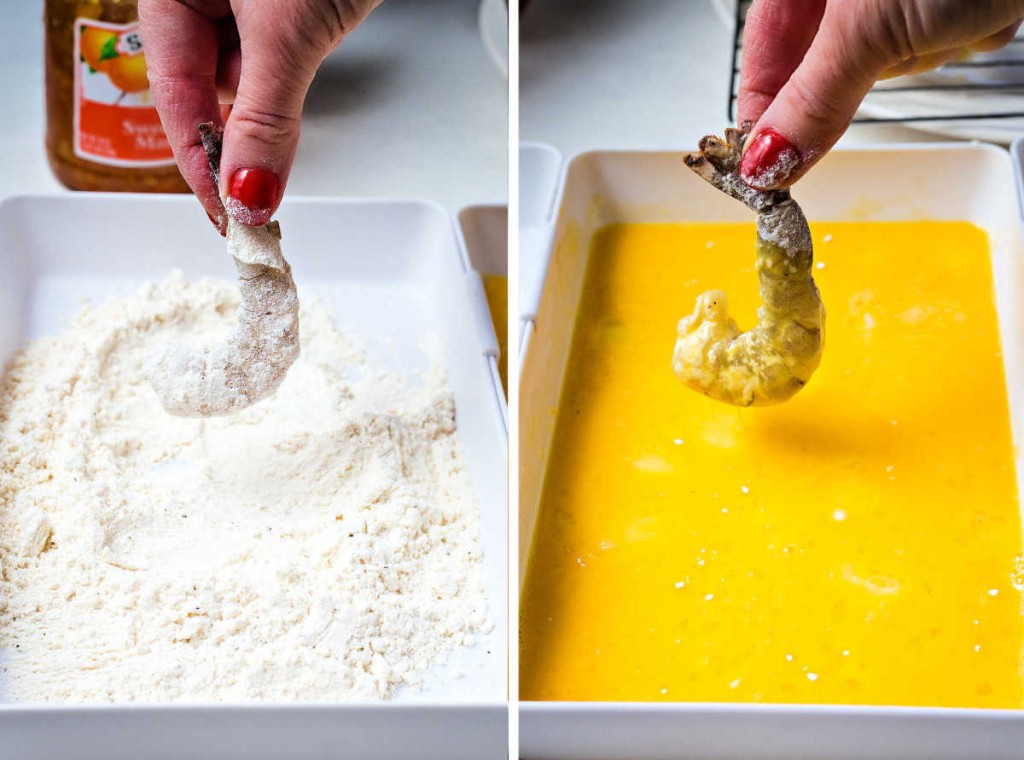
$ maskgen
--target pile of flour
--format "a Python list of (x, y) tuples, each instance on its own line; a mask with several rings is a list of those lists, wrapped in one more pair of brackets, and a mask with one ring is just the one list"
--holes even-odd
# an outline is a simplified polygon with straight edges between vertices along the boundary
[(63, 334), (34, 341), (12, 361), (0, 390), (0, 699), (36, 701), (311, 700), (388, 697), (402, 684), (416, 686), (421, 672), (489, 628), (479, 545), (479, 518), (455, 434), (454, 400), (438, 370), (418, 389), (372, 367), (359, 347), (335, 329), (322, 305), (302, 310), (302, 353), (275, 396), (229, 417), (202, 420), (173, 417), (163, 412), (145, 374), (152, 351), (169, 340), (220, 339), (232, 329), (239, 297), (232, 286), (205, 281), (190, 285), (178, 274), (162, 285), (147, 285), (139, 295), (84, 309)]

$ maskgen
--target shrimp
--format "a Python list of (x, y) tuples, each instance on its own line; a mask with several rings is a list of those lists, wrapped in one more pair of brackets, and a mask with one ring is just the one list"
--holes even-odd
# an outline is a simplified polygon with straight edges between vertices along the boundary
[[(238, 323), (224, 344), (195, 351), (176, 345), (167, 345), (151, 364), (148, 378), (164, 409), (172, 415), (191, 417), (221, 416), (249, 406), (272, 394), (279, 386), (300, 352), (298, 324), (299, 303), (290, 267), (281, 252), (279, 224), (275, 221), (259, 227), (249, 227), (229, 218), (227, 229), (227, 248), (234, 258), (239, 281), (241, 303), (237, 313)], [(222, 130), (206, 122), (199, 127), (213, 174), (218, 185)]]
[(740, 130), (726, 129), (725, 140), (709, 135), (700, 140), (700, 151), (686, 155), (685, 164), (712, 185), (757, 212), (756, 266), (763, 305), (759, 310), (757, 327), (742, 333), (728, 312), (728, 300), (724, 292), (713, 290), (699, 295), (692, 313), (679, 321), (672, 366), (679, 380), (687, 386), (717, 400), (739, 406), (766, 406), (786, 401), (804, 387), (820, 363), (824, 344), (825, 310), (812, 275), (813, 254), (810, 231), (803, 213), (787, 190), (758, 191), (743, 183), (738, 174), (742, 148), (753, 124), (745, 123)]

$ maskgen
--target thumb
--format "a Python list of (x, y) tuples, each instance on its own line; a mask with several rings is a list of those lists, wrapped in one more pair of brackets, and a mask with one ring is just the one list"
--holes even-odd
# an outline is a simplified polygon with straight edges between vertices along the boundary
[(837, 142), (852, 120), (860, 104), (884, 69), (899, 57), (895, 54), (889, 59), (886, 46), (869, 44), (870, 30), (850, 19), (838, 19), (833, 11), (841, 3), (827, 5), (818, 33), (800, 64), (758, 121), (747, 143), (740, 167), (741, 178), (755, 189), (768, 190), (789, 186), (801, 176)]
[(261, 30), (245, 30), (239, 21), (241, 65), (237, 92), (230, 115), (225, 125), (221, 170), (221, 193), (226, 209), (238, 222), (256, 227), (268, 222), (279, 205), (296, 154), (304, 99), (317, 67), (330, 49), (313, 49), (278, 35), (275, 39)]

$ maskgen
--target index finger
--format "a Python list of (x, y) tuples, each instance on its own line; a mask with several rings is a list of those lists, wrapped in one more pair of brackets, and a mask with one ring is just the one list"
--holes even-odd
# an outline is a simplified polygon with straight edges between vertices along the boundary
[(145, 48), (150, 90), (180, 171), (220, 231), (225, 231), (226, 215), (200, 139), (198, 124), (205, 122), (223, 123), (216, 88), (218, 56), (218, 35), (215, 20), (230, 13), (226, 0), (193, 0), (191, 5), (181, 0), (139, 0), (140, 31)]
[(826, 0), (756, 0), (748, 11), (744, 28), (742, 59), (737, 108), (737, 123), (758, 120), (800, 64), (815, 37), (825, 10)]

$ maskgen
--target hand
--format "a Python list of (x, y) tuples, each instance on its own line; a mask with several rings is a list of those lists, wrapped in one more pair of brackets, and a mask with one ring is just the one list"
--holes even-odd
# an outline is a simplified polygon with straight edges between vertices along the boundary
[[(144, 41), (151, 92), (181, 172), (223, 235), (227, 224), (226, 212), (247, 225), (265, 225), (279, 205), (297, 149), (303, 101), (321, 60), (382, 0), (139, 0), (140, 31)], [(221, 189), (216, 188), (196, 128), (202, 122), (222, 123), (220, 103), (234, 103), (225, 126), (221, 171)]]
[(757, 122), (741, 163), (741, 176), (749, 185), (762, 190), (789, 186), (809, 169), (836, 143), (851, 121), (863, 98), (879, 78), (929, 69), (973, 51), (994, 51), (1011, 41), (1024, 17), (1024, 0), (755, 0), (746, 21), (738, 105), (739, 122), (750, 120)]

